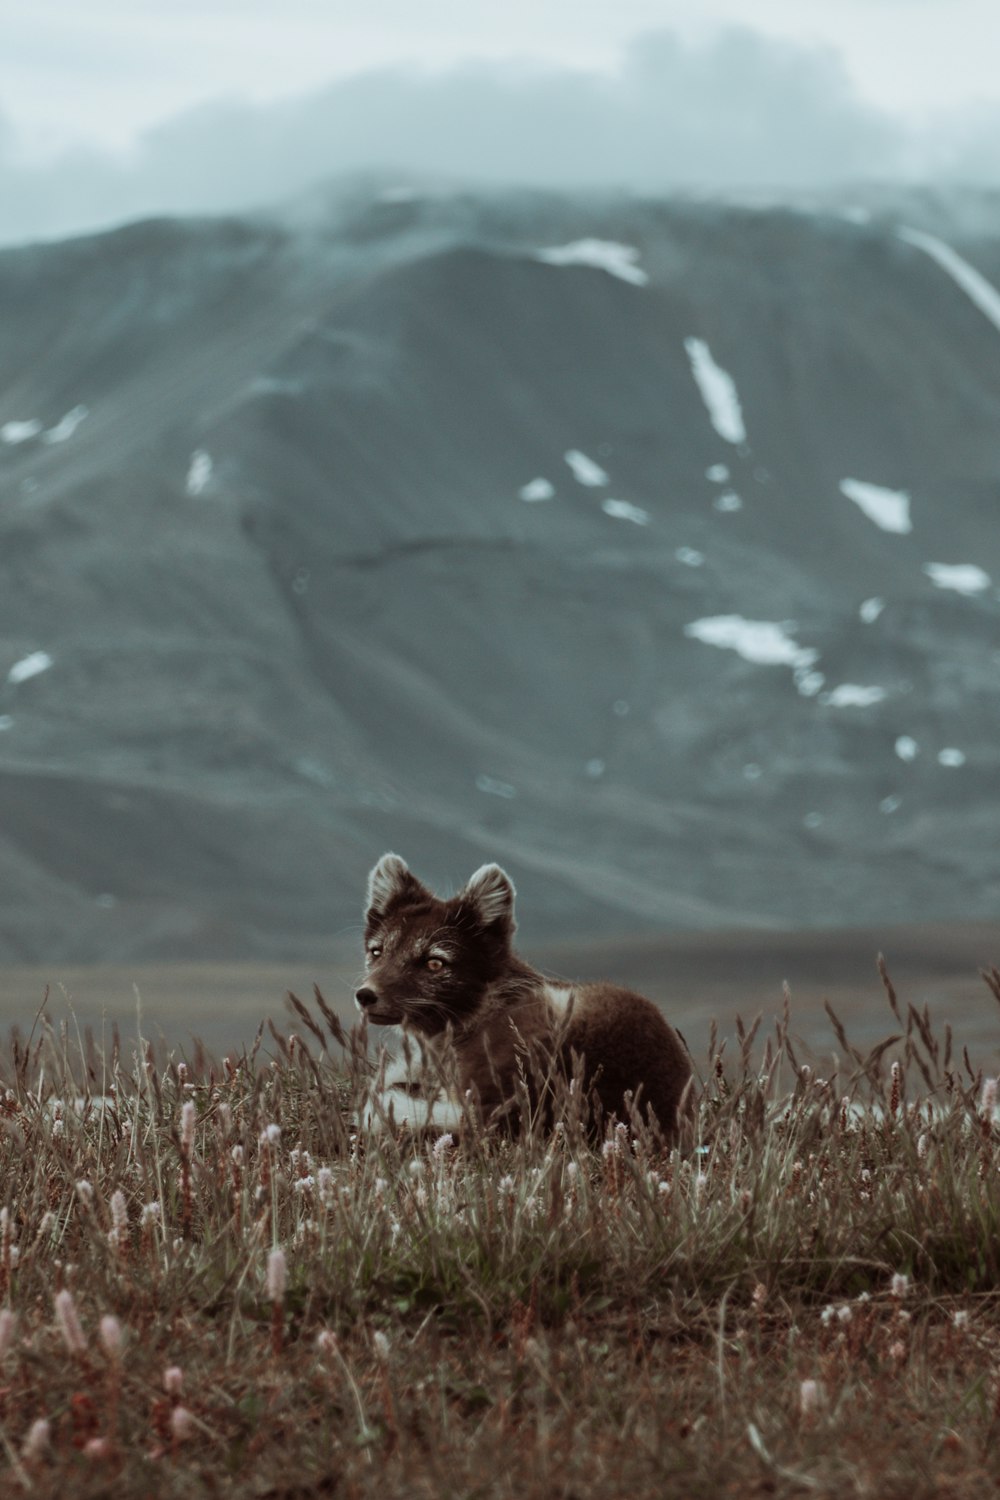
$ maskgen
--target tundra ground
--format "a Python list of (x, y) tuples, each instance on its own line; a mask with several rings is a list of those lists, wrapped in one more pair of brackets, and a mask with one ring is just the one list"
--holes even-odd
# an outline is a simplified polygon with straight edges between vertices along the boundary
[(784, 1017), (767, 1037), (740, 1024), (724, 1048), (713, 1036), (700, 1082), (696, 1143), (672, 1154), (620, 1127), (594, 1148), (571, 1110), (557, 1133), (497, 1141), (471, 1126), (459, 1137), (358, 1140), (351, 1121), (371, 1072), (360, 1033), (346, 1037), (320, 997), (296, 1010), (296, 1029), (215, 1064), (196, 1047), (187, 1060), (112, 1043), (106, 1053), (44, 1020), (8, 1048), (2, 1107), (0, 1245), (0, 1493), (6, 1496), (406, 1496), (633, 1497), (746, 1495), (971, 1496), (1000, 1483), (1000, 1196), (996, 1088), (949, 1034), (896, 996), (885, 976), (891, 1031), (877, 1047), (854, 1048), (833, 1015), (840, 1070), (822, 1078), (799, 1061)]

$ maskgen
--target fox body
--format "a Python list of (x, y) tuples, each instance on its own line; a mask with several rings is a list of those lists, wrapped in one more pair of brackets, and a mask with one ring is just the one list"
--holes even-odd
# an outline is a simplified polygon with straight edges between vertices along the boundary
[(512, 949), (515, 890), (507, 874), (495, 864), (484, 865), (454, 898), (438, 900), (395, 854), (385, 854), (369, 876), (365, 930), (367, 973), (355, 1001), (372, 1024), (400, 1025), (422, 1054), (419, 1071), (408, 1062), (385, 1075), (365, 1114), (373, 1129), (389, 1121), (448, 1131), (462, 1123), (463, 1101), (472, 1100), (486, 1121), (517, 1128), (518, 1079), (557, 1073), (567, 1080), (582, 1057), (584, 1096), (604, 1115), (629, 1120), (631, 1102), (669, 1140), (676, 1136), (690, 1092), (691, 1064), (685, 1045), (652, 1002), (632, 991), (606, 983), (569, 984), (552, 982), (522, 960)]

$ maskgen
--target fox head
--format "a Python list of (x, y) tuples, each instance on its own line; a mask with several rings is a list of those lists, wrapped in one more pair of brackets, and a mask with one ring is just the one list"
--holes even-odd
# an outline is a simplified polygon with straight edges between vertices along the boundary
[(369, 876), (365, 930), (367, 971), (364, 984), (356, 991), (356, 1003), (369, 1020), (377, 1024), (404, 1024), (425, 1035), (437, 1034), (474, 1011), (488, 985), (502, 973), (510, 958), (511, 935), (515, 932), (513, 883), (497, 864), (483, 865), (455, 897), (440, 901), (411, 873), (401, 857), (388, 852), (377, 863)]

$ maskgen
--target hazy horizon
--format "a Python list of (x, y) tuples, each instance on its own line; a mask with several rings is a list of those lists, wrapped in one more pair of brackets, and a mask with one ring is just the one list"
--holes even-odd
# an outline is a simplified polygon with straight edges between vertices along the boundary
[[(165, 19), (140, 6), (129, 12), (129, 25), (110, 35), (119, 8), (109, 0), (96, 16), (97, 37), (72, 59), (39, 32), (34, 10), (15, 20), (0, 77), (0, 244), (86, 232), (149, 215), (233, 212), (271, 205), (332, 177), (368, 170), (399, 177), (560, 188), (799, 192), (855, 183), (1000, 185), (1000, 88), (978, 65), (993, 22), (974, 0), (946, 9), (936, 1), (881, 0), (866, 12), (874, 38), (896, 39), (885, 69), (854, 5), (813, 8), (809, 28), (780, 0), (755, 8), (754, 25), (745, 24), (746, 4), (713, 0), (697, 25), (682, 20), (676, 6), (627, 0), (614, 27), (583, 6), (572, 30), (549, 23), (534, 36), (516, 7), (505, 50), (489, 26), (466, 24), (453, 36), (432, 6), (424, 36), (415, 35), (389, 0), (382, 0), (363, 29), (330, 16), (323, 24), (293, 4), (280, 22), (265, 5), (238, 19), (219, 2), (197, 17), (183, 4)], [(235, 44), (225, 57), (209, 44), (228, 30)], [(39, 8), (48, 23), (57, 19), (57, 0)]]

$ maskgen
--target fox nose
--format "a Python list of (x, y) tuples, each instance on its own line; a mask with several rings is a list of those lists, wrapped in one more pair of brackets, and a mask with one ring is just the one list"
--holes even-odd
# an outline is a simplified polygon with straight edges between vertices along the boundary
[(365, 986), (357, 990), (355, 998), (358, 1004), (364, 1009), (370, 1008), (376, 1004), (379, 998), (376, 992), (369, 987)]

